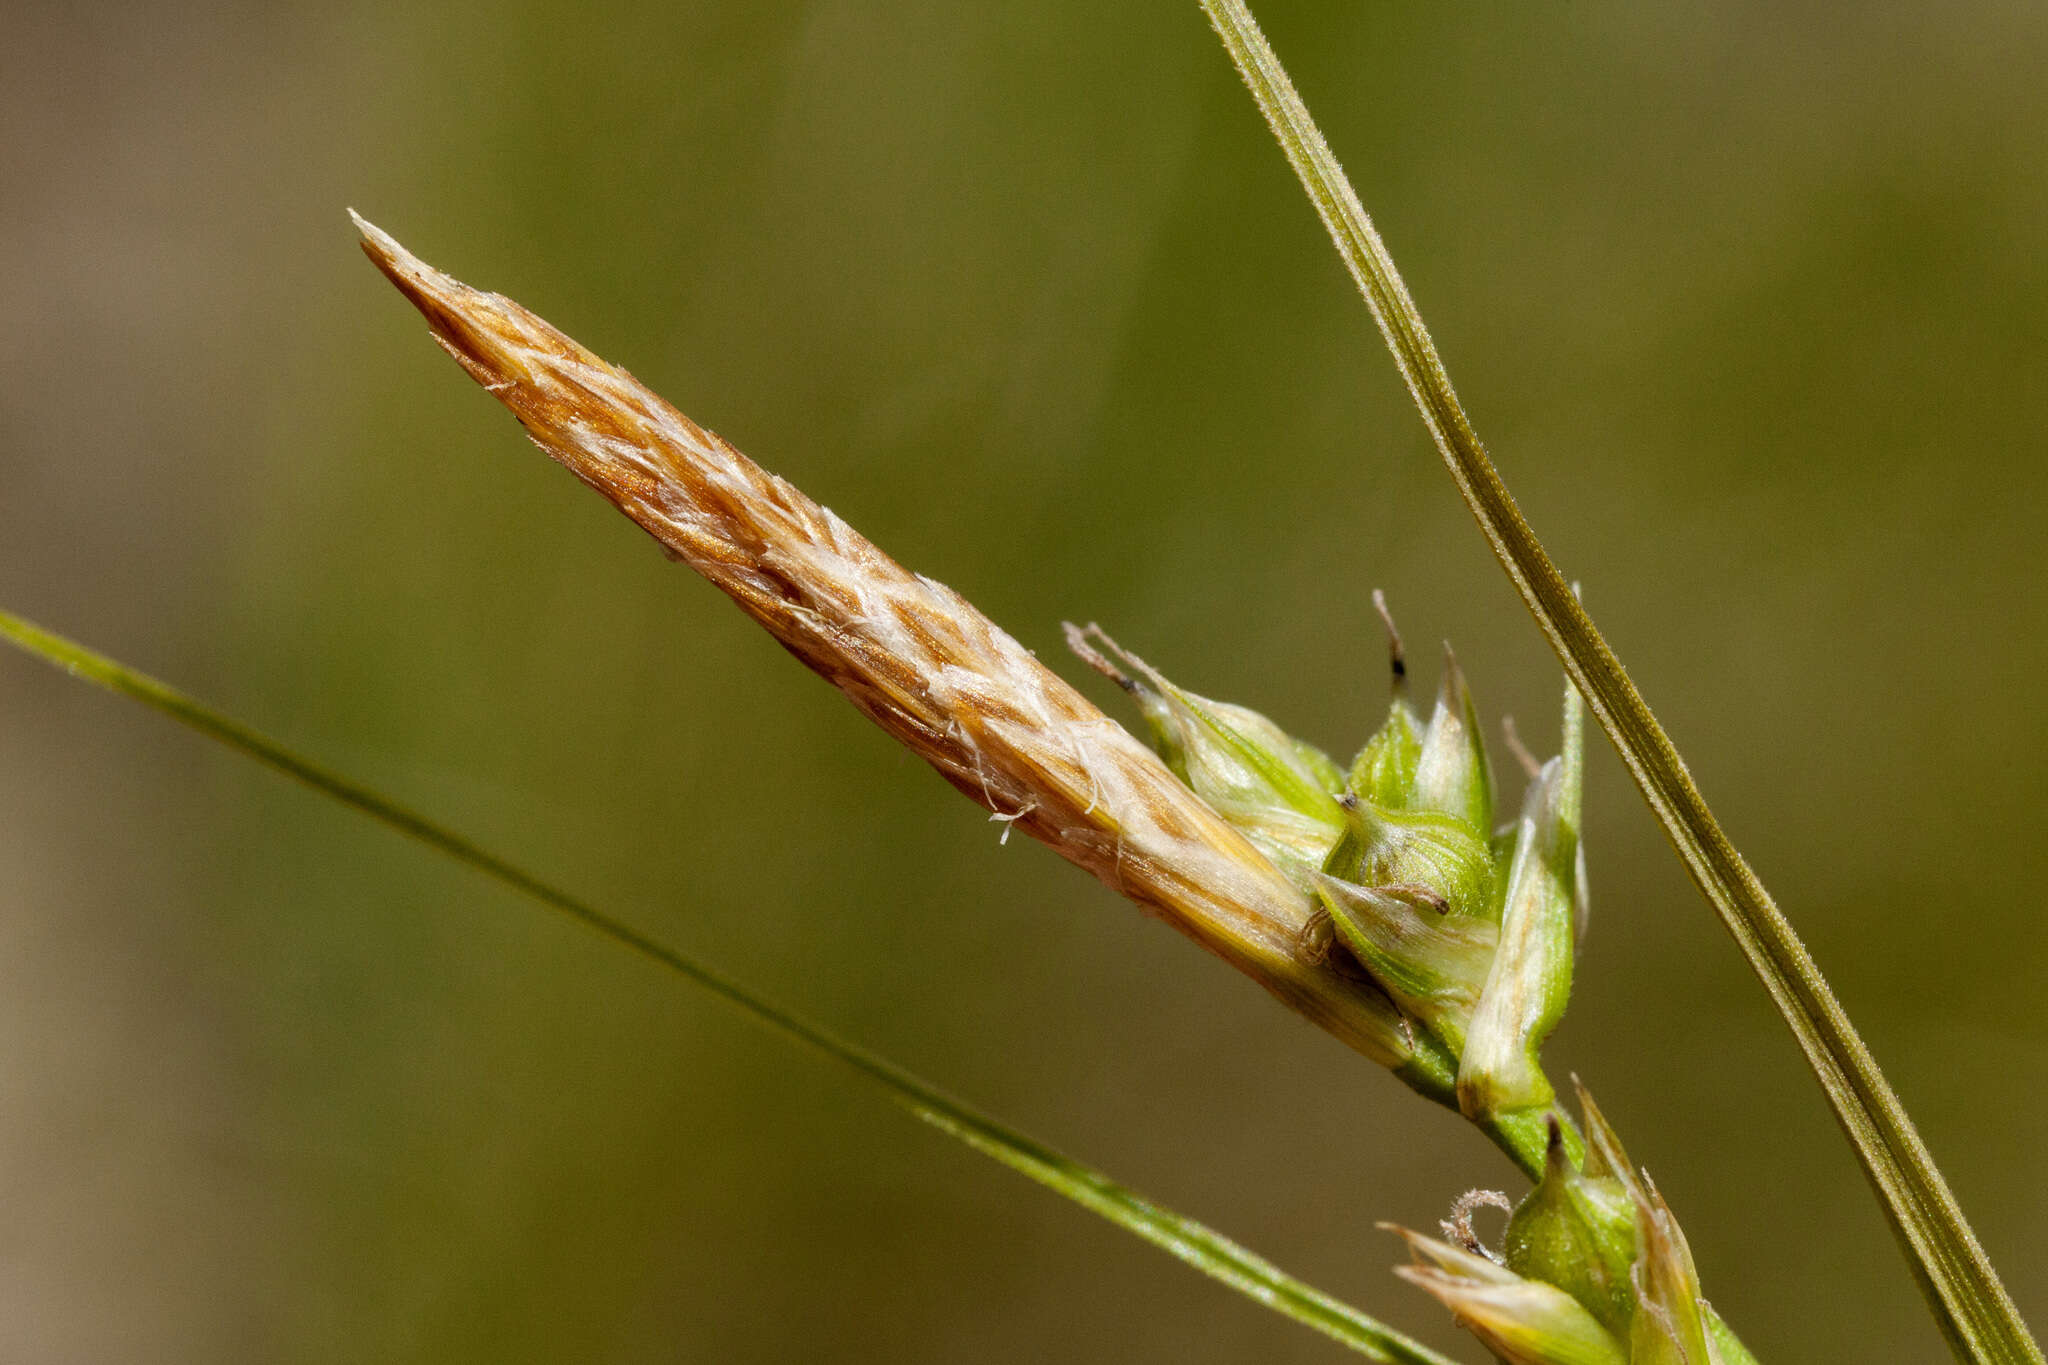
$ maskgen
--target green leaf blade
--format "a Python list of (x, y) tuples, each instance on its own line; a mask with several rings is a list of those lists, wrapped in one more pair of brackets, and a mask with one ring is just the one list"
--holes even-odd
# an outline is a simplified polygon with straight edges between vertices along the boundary
[(1205, 1225), (1161, 1207), (1097, 1171), (1028, 1136), (875, 1053), (764, 998), (717, 969), (677, 951), (365, 784), (313, 761), (148, 675), (0, 609), (0, 639), (93, 686), (131, 698), (559, 912), (723, 999), (754, 1019), (850, 1068), (880, 1088), (890, 1100), (949, 1136), (1108, 1220), (1245, 1296), (1384, 1365), (1456, 1365), (1451, 1360), (1306, 1283)]
[(1241, 0), (1202, 0), (1204, 8), (1310, 197), (1377, 322), (1440, 454), (1493, 552), (1600, 723), (1698, 886), (1785, 1018), (1876, 1192), (1940, 1326), (1958, 1359), (1990, 1365), (2041, 1365), (2043, 1357), (1906, 1111), (1796, 933), (1719, 826), (1672, 742), (1526, 522), (1471, 427), (1425, 325), (1383, 242), (1282, 67)]

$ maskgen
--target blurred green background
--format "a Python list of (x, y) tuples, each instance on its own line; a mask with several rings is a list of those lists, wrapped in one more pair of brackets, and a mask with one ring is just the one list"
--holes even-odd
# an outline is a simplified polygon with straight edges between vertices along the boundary
[[(1387, 589), (1430, 681), (1429, 640), (1452, 636), (1485, 708), (1550, 743), (1558, 671), (1457, 503), (1358, 301), (1194, 3), (62, 5), (12, 0), (0, 62), (0, 602), (157, 672), (393, 792), (1468, 1360), (1479, 1352), (1386, 1270), (1397, 1253), (1374, 1219), (1429, 1226), (1460, 1190), (1515, 1180), (1485, 1143), (1029, 841), (1011, 841), (534, 450), (355, 251), (350, 203), (442, 267), (528, 302), (1055, 659), (1060, 618), (1098, 619), (1189, 687), (1254, 705), (1347, 754), (1383, 705), (1371, 586)], [(1888, 1067), (2029, 1316), (2048, 1324), (2048, 1003), (2044, 1003), (2042, 436), (2048, 417), (2048, 11), (2010, 3), (1436, 6), (1270, 0), (1258, 8), (1405, 270), (1498, 463)], [(10, 656), (0, 670), (0, 1357), (46, 1361), (1339, 1361), (1343, 1353), (910, 1121), (867, 1089), (618, 950), (155, 718)], [(1682, 1216), (1714, 1301), (1767, 1361), (1943, 1358), (1906, 1269), (1789, 1038), (1602, 745), (1588, 792), (1595, 920), (1553, 1070), (1581, 1072)]]

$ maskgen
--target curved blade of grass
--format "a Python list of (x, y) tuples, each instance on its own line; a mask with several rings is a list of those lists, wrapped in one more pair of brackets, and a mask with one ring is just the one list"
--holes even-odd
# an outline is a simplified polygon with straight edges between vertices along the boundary
[(1795, 1035), (1879, 1197), (1951, 1348), (1960, 1360), (2015, 1364), (2044, 1360), (1908, 1115), (1795, 932), (1718, 825), (1675, 748), (1520, 513), (1468, 422), (1425, 325), (1377, 232), (1282, 67), (1241, 0), (1201, 1), (1323, 221), (1377, 322), (1437, 447), (1493, 551), (1619, 753), (1699, 888), (1735, 940)]
[(1154, 1203), (1099, 1172), (1029, 1137), (882, 1057), (766, 1000), (716, 969), (674, 950), (372, 788), (305, 758), (168, 685), (5, 611), (0, 611), (0, 639), (86, 682), (141, 703), (390, 827), (553, 909), (712, 993), (780, 1033), (837, 1060), (880, 1087), (894, 1102), (946, 1134), (1105, 1218), (1238, 1292), (1385, 1365), (1456, 1365), (1452, 1361), (1287, 1273), (1212, 1229)]

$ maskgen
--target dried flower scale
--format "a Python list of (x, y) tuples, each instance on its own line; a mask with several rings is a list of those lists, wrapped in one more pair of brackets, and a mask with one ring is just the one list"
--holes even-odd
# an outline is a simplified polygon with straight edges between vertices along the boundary
[(437, 342), (516, 415), (539, 446), (729, 596), (781, 644), (992, 815), (1037, 838), (1260, 982), (1283, 1002), (1375, 1061), (1399, 1069), (1413, 1064), (1413, 1032), (1377, 986), (1331, 970), (1303, 951), (1310, 904), (1248, 840), (1184, 785), (1154, 754), (950, 588), (908, 571), (832, 513), (686, 417), (634, 379), (507, 298), (471, 288), (427, 265), (359, 216), (365, 252), (426, 317)]

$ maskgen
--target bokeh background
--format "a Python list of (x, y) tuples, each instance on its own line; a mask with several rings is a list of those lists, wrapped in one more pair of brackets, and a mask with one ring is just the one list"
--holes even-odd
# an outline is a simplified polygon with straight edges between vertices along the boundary
[[(1469, 1360), (1479, 1352), (1389, 1273), (1384, 1218), (1428, 1226), (1458, 1191), (1515, 1179), (1487, 1145), (1045, 851), (997, 830), (524, 441), (359, 256), (342, 209), (352, 203), (440, 266), (524, 300), (831, 505), (911, 565), (957, 586), (1050, 660), (1060, 618), (1099, 619), (1190, 687), (1248, 703), (1347, 753), (1382, 708), (1381, 644), (1366, 594), (1386, 588), (1420, 657), (1451, 636), (1486, 708), (1550, 739), (1558, 671), (1468, 522), (1333, 254), (1193, 3), (1165, 3), (65, 4), (8, 0), (0, 103), (0, 602), (157, 672), (395, 794)], [(2042, 431), (2048, 424), (2048, 11), (2004, 3), (1426, 5), (1269, 0), (1259, 9), (1406, 271), (1499, 465), (1866, 1030), (2027, 1312), (2048, 1323), (2048, 1091)], [(147, 713), (0, 657), (0, 1357), (66, 1361), (1339, 1361), (1343, 1353), (911, 1121), (866, 1087), (618, 950)], [(1903, 1263), (1791, 1042), (1602, 744), (1588, 794), (1596, 918), (1553, 1069), (1584, 1074), (1682, 1216), (1714, 1300), (1767, 1361), (1942, 1359)]]

